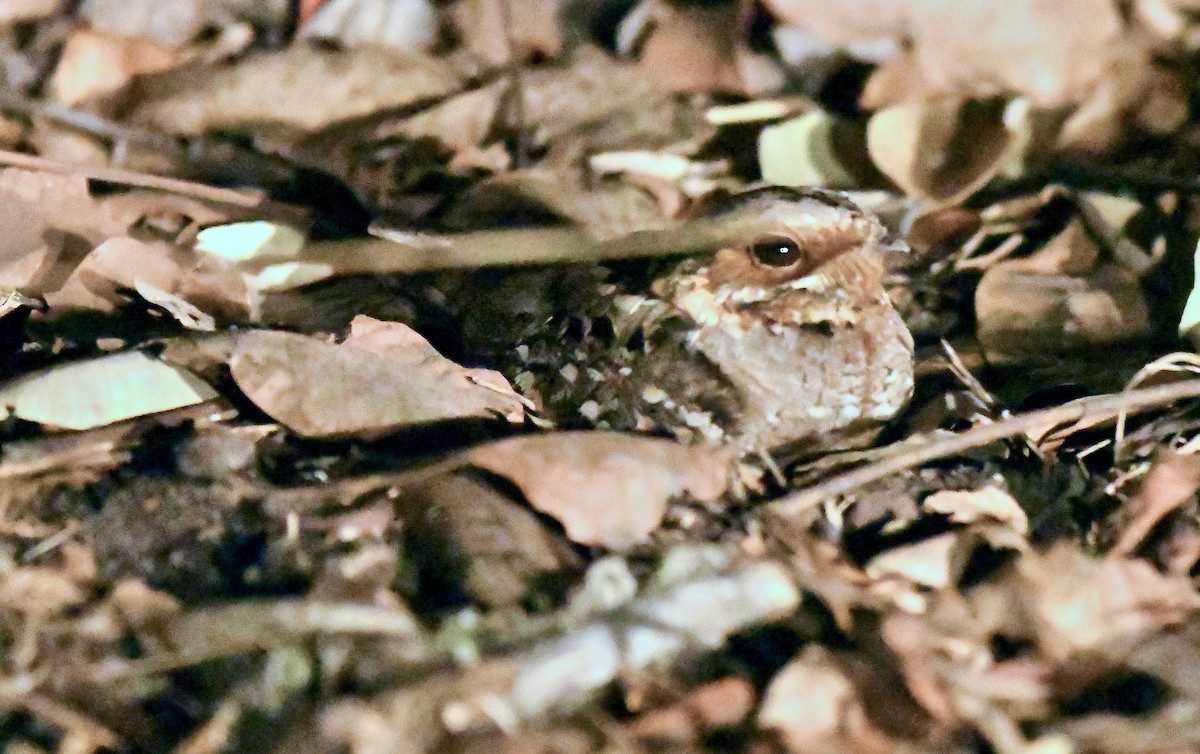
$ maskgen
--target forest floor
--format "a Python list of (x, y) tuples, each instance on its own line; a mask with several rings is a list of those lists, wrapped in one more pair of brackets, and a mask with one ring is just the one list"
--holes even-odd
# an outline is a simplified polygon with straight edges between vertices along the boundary
[(1200, 751), (1200, 294), (1193, 290), (1200, 222), (1200, 4), (1190, 0), (1060, 0), (1054, 3), (851, 0), (3, 0), (0, 24), (0, 743), (12, 754), (113, 752), (395, 754), (414, 752), (1154, 753)]

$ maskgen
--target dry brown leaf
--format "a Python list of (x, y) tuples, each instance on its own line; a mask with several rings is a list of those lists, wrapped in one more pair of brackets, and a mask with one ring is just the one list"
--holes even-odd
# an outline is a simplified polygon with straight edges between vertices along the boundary
[(832, 45), (847, 46), (860, 42), (901, 36), (905, 32), (914, 3), (910, 0), (842, 0), (836, 4), (821, 0), (765, 0), (766, 7), (784, 22)]
[[(959, 715), (944, 677), (944, 666), (936, 662), (947, 639), (937, 629), (958, 629), (954, 638), (967, 648), (982, 641), (974, 634), (979, 628), (961, 616), (963, 609), (961, 597), (954, 592), (943, 592), (934, 604), (934, 618), (894, 611), (884, 619), (880, 628), (880, 636), (897, 659), (908, 691), (927, 713), (939, 722), (946, 723), (958, 720)], [(941, 623), (949, 626), (938, 626), (936, 619)], [(950, 613), (951, 620), (947, 620), (946, 613)]]
[(428, 137), (437, 139), (460, 153), (478, 149), (492, 132), (507, 85), (503, 81), (456, 95), (407, 119), (399, 130), (402, 134), (415, 138)]
[(585, 47), (576, 51), (566, 65), (531, 69), (521, 80), (522, 108), (525, 125), (532, 124), (536, 142), (551, 147), (548, 159), (558, 164), (573, 164), (583, 157), (599, 151), (622, 149), (659, 149), (684, 141), (699, 142), (713, 132), (711, 125), (706, 125), (699, 107), (692, 103), (681, 103), (661, 86), (638, 64), (617, 62), (600, 49)]
[[(453, 96), (408, 118), (385, 118), (369, 127), (370, 140), (386, 141), (398, 137), (434, 137), (458, 152), (453, 167), (482, 159), (506, 168), (507, 156), (497, 143), (488, 140), (517, 128), (530, 135), (529, 146), (550, 149), (542, 164), (577, 167), (580, 162), (598, 151), (626, 149), (659, 149), (685, 141), (701, 141), (713, 128), (701, 119), (699, 106), (680, 102), (658, 86), (635, 64), (616, 61), (599, 49), (585, 46), (574, 51), (569, 59), (523, 69), (518, 88), (507, 78)], [(344, 174), (348, 156), (345, 134), (336, 126), (296, 144), (296, 153), (308, 164), (320, 165), (334, 174)], [(485, 146), (491, 151), (480, 155)]]
[[(582, 563), (569, 544), (526, 507), (473, 474), (459, 473), (440, 476), (414, 488), (406, 488), (397, 500), (406, 540), (419, 579), (442, 590), (460, 590), (476, 602), (492, 610), (522, 607), (548, 578), (578, 570)], [(395, 514), (389, 503), (386, 513), (390, 522)]]
[(685, 157), (673, 153), (630, 150), (595, 154), (589, 158), (588, 165), (592, 172), (600, 176), (619, 175), (631, 184), (642, 187), (656, 198), (661, 216), (669, 218), (678, 218), (684, 216), (694, 197), (706, 195), (719, 185), (712, 177), (729, 171), (725, 162), (707, 163), (694, 162)]
[(80, 16), (85, 19), (97, 30), (119, 37), (143, 37), (170, 47), (178, 47), (194, 38), (201, 30), (214, 12), (205, 6), (212, 5), (202, 0), (85, 0), (80, 9)]
[(130, 351), (61, 365), (25, 375), (0, 385), (0, 405), (5, 407), (3, 413), (51, 427), (79, 430), (89, 429), (140, 416), (163, 412), (212, 400), (219, 396), (208, 384), (184, 369), (167, 364), (137, 351)]
[[(227, 214), (189, 198), (148, 191), (133, 191), (100, 198), (91, 197), (85, 176), (9, 168), (0, 171), (0, 236), (6, 239), (0, 246), (0, 284), (21, 288), (25, 293), (36, 294), (59, 290), (79, 264), (92, 252), (91, 247), (124, 235), (136, 224), (143, 223), (169, 231), (181, 230), (192, 222), (209, 223), (227, 219)], [(114, 266), (120, 272), (113, 278), (132, 288), (132, 273), (144, 263), (140, 260), (128, 259), (128, 267)], [(171, 254), (157, 247), (144, 258), (151, 269), (160, 265), (153, 257)], [(117, 244), (127, 248), (135, 242), (127, 239)], [(221, 280), (219, 285), (227, 287), (237, 281)], [(211, 274), (201, 271), (200, 278)]]
[(78, 432), (49, 434), (24, 440), (16, 440), (6, 443), (0, 456), (0, 489), (9, 494), (19, 491), (23, 482), (45, 480), (81, 485), (94, 482), (110, 471), (129, 461), (134, 447), (149, 428), (160, 426), (177, 426), (185, 422), (195, 422), (198, 427), (213, 426), (211, 422), (232, 419), (237, 412), (221, 410), (213, 404), (199, 404), (159, 414), (147, 419), (127, 421)]
[(135, 275), (145, 282), (162, 290), (169, 291), (177, 287), (188, 268), (189, 254), (163, 243), (148, 243), (122, 236), (107, 240), (85, 256), (66, 279), (51, 287), (48, 280), (39, 287), (47, 288), (46, 299), (52, 309), (89, 309), (106, 312), (111, 311), (129, 299), (117, 292), (119, 288), (133, 289), (135, 285)]
[(32, 21), (56, 14), (66, 4), (66, 0), (8, 0), (0, 5), (0, 25), (7, 26), (16, 22)]
[(1062, 124), (1054, 145), (1059, 150), (1100, 152), (1119, 142), (1124, 128), (1131, 121), (1147, 131), (1163, 134), (1173, 131), (1186, 122), (1188, 97), (1185, 85), (1176, 74), (1151, 65), (1145, 50), (1126, 45), (1122, 50), (1125, 58), (1112, 60), (1112, 73), (1100, 79), (1091, 93)]
[[(442, 358), (435, 348), (416, 331), (402, 323), (381, 321), (364, 315), (358, 315), (350, 322), (350, 334), (342, 343), (342, 347), (359, 349), (385, 356), (403, 366), (431, 370), (437, 368), (449, 368), (453, 363)], [(511, 422), (520, 423), (524, 417), (524, 401), (515, 392), (504, 376), (498, 371), (480, 368), (465, 368), (454, 365), (450, 372), (459, 374), (473, 385), (493, 391), (495, 395), (495, 409)]]
[(1014, 586), (1015, 593), (1027, 602), (1040, 621), (1037, 639), (1044, 652), (1057, 660), (1079, 653), (1102, 652), (1117, 656), (1148, 634), (1180, 623), (1200, 610), (1200, 596), (1187, 577), (1163, 576), (1148, 561), (1115, 557), (1097, 560), (1072, 547), (1060, 545), (1042, 557), (1026, 553), (1018, 562), (1019, 579)]
[(167, 619), (177, 616), (181, 610), (181, 604), (167, 592), (153, 589), (138, 579), (125, 578), (113, 585), (110, 599), (125, 621), (132, 627), (136, 629), (146, 628), (152, 630)]
[[(1088, 345), (1102, 345), (1139, 337), (1151, 331), (1149, 304), (1137, 277), (1155, 264), (1151, 256), (1134, 244), (1106, 219), (1119, 220), (1131, 209), (1085, 199), (1078, 206), (1082, 209), (1062, 230), (1029, 257), (998, 261), (988, 268), (977, 286), (975, 302), (978, 338), (991, 359), (1004, 361), (1038, 352), (1054, 354)], [(1018, 227), (1027, 223), (1029, 217), (1015, 219)], [(1053, 195), (1047, 190), (1039, 200)]]
[(41, 288), (50, 288), (44, 296), (52, 309), (86, 309), (109, 312), (129, 301), (122, 289), (135, 290), (142, 287), (146, 299), (162, 306), (177, 298), (181, 303), (178, 312), (198, 323), (206, 319), (203, 309), (234, 317), (252, 315), (255, 303), (240, 273), (216, 260), (200, 256), (164, 242), (146, 242), (118, 235), (106, 241), (84, 257), (66, 279), (53, 288), (49, 282), (41, 282)]
[(460, 730), (478, 719), (487, 720), (486, 714), (454, 700), (475, 694), (486, 695), (493, 700), (499, 698), (511, 684), (518, 667), (511, 659), (503, 658), (473, 664), (460, 672), (446, 670), (412, 683), (391, 687), (366, 700), (353, 697), (336, 700), (321, 711), (318, 720), (320, 740), (325, 744), (353, 754), (398, 754), (415, 751), (434, 751), (445, 748), (447, 731)]
[(0, 577), (0, 606), (13, 611), (45, 617), (53, 616), (83, 603), (89, 595), (82, 585), (68, 575), (63, 569), (48, 567), (29, 566), (14, 569)]
[[(260, 331), (246, 334), (239, 341), (230, 362), (231, 373), (239, 388), (261, 409), (297, 434), (308, 437), (376, 437), (405, 427), (455, 419), (523, 416), (522, 400), (506, 385), (490, 384), (437, 353), (422, 339), (415, 339), (407, 348), (394, 348), (380, 354), (352, 344), (337, 345), (288, 332)], [(388, 329), (405, 327), (394, 323), (385, 323)]]
[(1119, 75), (1114, 74), (1100, 79), (1087, 98), (1083, 100), (1062, 124), (1058, 132), (1054, 145), (1059, 151), (1099, 152), (1118, 142), (1125, 123), (1124, 113), (1130, 108), (1139, 89), (1147, 98), (1150, 94), (1148, 87), (1150, 70), (1144, 63), (1137, 69), (1129, 66)]
[(680, 744), (695, 744), (700, 742), (705, 734), (715, 728), (732, 728), (743, 723), (753, 711), (755, 702), (755, 690), (747, 679), (735, 676), (729, 676), (701, 686), (667, 707), (657, 709), (641, 715), (626, 726), (629, 733), (653, 745), (665, 742)]
[(130, 214), (126, 205), (118, 203), (122, 211), (110, 211), (108, 204), (92, 197), (88, 189), (88, 179), (82, 175), (68, 175), (15, 168), (5, 168), (0, 173), (0, 198), (16, 197), (35, 207), (35, 214), (47, 227), (84, 238), (95, 244), (114, 236), (124, 234), (137, 217)]
[(1047, 275), (1063, 275), (1072, 276), (1085, 275), (1094, 269), (1100, 257), (1100, 249), (1079, 218), (1073, 218), (1065, 228), (1034, 254), (1028, 257), (1003, 261), (997, 266), (1008, 270)]
[(1001, 119), (998, 107), (952, 98), (902, 103), (876, 112), (867, 124), (867, 149), (874, 164), (909, 195), (948, 204), (961, 201), (988, 182), (1004, 165), (1005, 156), (1013, 137)]
[(622, 550), (639, 542), (658, 527), (670, 501), (686, 493), (702, 500), (716, 500), (726, 491), (728, 459), (723, 451), (711, 448), (683, 446), (671, 440), (597, 431), (593, 432), (567, 432), (515, 438), (475, 448), (468, 453), (469, 462), (512, 480), (535, 508), (559, 521), (574, 542)]
[(910, 21), (918, 56), (927, 81), (940, 88), (957, 87), (983, 96), (1001, 91), (1016, 91), (1029, 95), (1039, 107), (1053, 107), (1080, 101), (1088, 96), (1098, 80), (1117, 73), (1109, 69), (1127, 41), (1117, 6), (1110, 0), (1059, 0), (1051, 4), (1040, 0), (986, 0), (966, 4), (952, 0), (920, 0), (914, 8)]
[(557, 57), (563, 48), (561, 12), (564, 4), (559, 0), (457, 0), (449, 9), (450, 17), (467, 49), (491, 65), (498, 66), (533, 57)]
[(449, 94), (460, 88), (460, 77), (451, 64), (440, 58), (401, 54), (368, 47), (335, 51), (318, 49), (306, 44), (295, 44), (276, 52), (259, 52), (229, 67), (192, 66), (165, 74), (141, 78), (132, 93), (134, 101), (129, 117), (132, 122), (174, 133), (196, 134), (209, 130), (272, 125), (288, 132), (310, 132), (338, 121)]
[(68, 39), (51, 82), (55, 96), (62, 103), (73, 106), (110, 96), (122, 91), (139, 75), (157, 73), (169, 70), (180, 64), (181, 58), (175, 50), (144, 37), (119, 37), (87, 29), (79, 29)]
[(612, 180), (596, 185), (587, 185), (577, 169), (565, 167), (559, 168), (534, 168), (516, 171), (480, 181), (461, 195), (451, 210), (450, 221), (466, 227), (472, 227), (515, 211), (536, 209), (583, 227), (591, 237), (601, 240), (621, 237), (635, 231), (661, 229), (672, 223), (661, 215), (659, 205), (649, 193), (629, 184)]
[[(928, 714), (943, 725), (957, 726), (964, 722), (979, 724), (982, 733), (993, 740), (1012, 740), (987, 720), (998, 713), (1039, 718), (1045, 715), (1053, 690), (1053, 668), (1037, 656), (1021, 655), (1014, 658), (995, 658), (988, 642), (995, 635), (1012, 636), (1023, 627), (996, 623), (971, 611), (980, 608), (980, 604), (968, 604), (956, 592), (945, 592), (937, 596), (931, 616), (918, 616), (895, 612), (885, 618), (880, 632), (889, 650), (898, 658), (906, 689)], [(986, 604), (981, 608), (1004, 610), (1011, 616), (1018, 611), (1010, 604)]]
[(810, 644), (774, 677), (766, 691), (758, 719), (758, 727), (776, 732), (790, 754), (883, 754), (897, 751), (899, 744), (876, 726), (869, 716), (863, 699), (854, 682), (826, 648)]
[(43, 291), (43, 281), (50, 275), (50, 271), (63, 253), (67, 238), (62, 234), (47, 233), (47, 227), (38, 214), (36, 205), (19, 197), (8, 194), (0, 204), (0, 228), (2, 232), (0, 244), (0, 285), (9, 290), (20, 290), (32, 295), (37, 295)]
[(987, 272), (976, 289), (977, 336), (991, 359), (1002, 361), (1038, 353), (1054, 354), (1088, 345), (1115, 343), (1144, 335), (1150, 331), (1149, 311), (1142, 289), (1134, 275), (1118, 265), (1104, 264), (1085, 276), (1050, 275), (1024, 272), (998, 265)]
[[(768, 7), (785, 21), (832, 45), (852, 46), (879, 40), (909, 38), (912, 58), (893, 57), (875, 75), (891, 78), (890, 65), (916, 67), (925, 93), (983, 96), (1015, 92), (1031, 96), (1038, 107), (1055, 107), (1085, 100), (1099, 81), (1114, 74), (1114, 66), (1125, 57), (1123, 47), (1132, 44), (1116, 5), (1109, 0), (1071, 0), (1049, 3), (1038, 0), (983, 0), (967, 3), (945, 0), (860, 0), (832, 5), (812, 0), (769, 0)], [(898, 101), (909, 93), (892, 91), (890, 100), (874, 102), (875, 106)]]
[(738, 40), (737, 6), (733, 4), (693, 5), (672, 4), (658, 0), (643, 0), (644, 7), (634, 12), (636, 21), (645, 24), (644, 39), (638, 56), (641, 67), (658, 85), (669, 91), (682, 92), (726, 92), (757, 95), (763, 91), (744, 79), (738, 64), (738, 57), (745, 54)]
[(163, 309), (179, 322), (185, 329), (206, 332), (214, 332), (216, 328), (216, 322), (213, 316), (180, 297), (162, 289), (146, 281), (140, 277), (135, 277), (133, 289), (147, 302)]
[(1107, 0), (1071, 0), (1049, 3), (1039, 0), (959, 2), (955, 0), (871, 1), (839, 3), (836, 10), (814, 0), (770, 0), (767, 7), (791, 24), (789, 34), (803, 40), (800, 49), (824, 55), (837, 46), (882, 62), (868, 83), (861, 103), (870, 109), (946, 96), (968, 98), (1020, 95), (1034, 111), (1048, 112), (1060, 108), (1077, 108), (1062, 125), (1058, 147), (1096, 150), (1112, 145), (1129, 119), (1161, 134), (1176, 128), (1186, 120), (1186, 97), (1177, 75), (1155, 66), (1153, 56), (1165, 39), (1176, 39), (1182, 28), (1180, 15), (1169, 9), (1123, 17), (1118, 3)]
[(914, 251), (921, 253), (944, 251), (948, 248), (958, 248), (983, 225), (978, 211), (957, 206), (949, 205), (922, 212), (915, 217), (906, 236), (906, 241)]
[(1096, 238), (1103, 249), (1111, 254), (1112, 259), (1140, 277), (1158, 263), (1160, 257), (1151, 249), (1146, 249), (1132, 238), (1127, 231), (1131, 223), (1145, 209), (1141, 202), (1130, 198), (1096, 192), (1083, 192), (1076, 197), (1078, 214), (1088, 230)]

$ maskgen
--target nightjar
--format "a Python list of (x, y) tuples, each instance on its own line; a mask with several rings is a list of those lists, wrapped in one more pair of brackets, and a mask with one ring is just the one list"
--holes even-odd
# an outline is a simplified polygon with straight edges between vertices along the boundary
[(885, 255), (892, 246), (882, 225), (839, 193), (768, 186), (735, 195), (709, 213), (707, 222), (728, 231), (707, 253), (678, 260), (487, 272), (463, 310), (464, 337), (477, 363), (497, 367), (557, 425), (668, 432), (686, 441), (730, 445), (740, 452), (763, 452), (789, 446), (806, 453), (861, 445), (905, 405), (913, 389), (913, 339), (884, 291)]

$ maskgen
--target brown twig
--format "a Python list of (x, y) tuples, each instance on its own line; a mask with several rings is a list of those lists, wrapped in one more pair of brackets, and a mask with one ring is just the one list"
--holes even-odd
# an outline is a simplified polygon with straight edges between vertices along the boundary
[(993, 442), (1018, 436), (1032, 430), (1043, 429), (1077, 421), (1090, 415), (1148, 409), (1191, 398), (1200, 398), (1200, 379), (1083, 398), (1063, 405), (1019, 415), (993, 423), (980, 425), (961, 433), (929, 437), (927, 442), (913, 446), (911, 440), (897, 445), (895, 453), (871, 463), (785, 496), (769, 504), (769, 511), (784, 516), (795, 515), (827, 500), (843, 495), (870, 483), (934, 460), (950, 457)]
[(85, 165), (67, 162), (0, 149), (0, 165), (70, 175), (80, 175), (92, 180), (98, 180), (118, 184), (147, 188), (194, 197), (198, 199), (247, 208), (258, 207), (264, 203), (264, 197), (255, 194), (210, 186), (205, 184), (118, 168)]

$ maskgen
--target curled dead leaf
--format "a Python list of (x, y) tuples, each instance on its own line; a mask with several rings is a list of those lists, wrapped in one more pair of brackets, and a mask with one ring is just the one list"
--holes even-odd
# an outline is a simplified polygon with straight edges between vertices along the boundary
[[(241, 337), (229, 363), (233, 378), (247, 397), (273, 418), (296, 433), (308, 437), (378, 436), (405, 427), (457, 419), (503, 416), (515, 421), (523, 418), (523, 401), (505, 384), (463, 368), (439, 354), (418, 335), (405, 346), (376, 352), (352, 343), (336, 345), (302, 335), (276, 331), (256, 331)], [(407, 328), (396, 323), (378, 323), (389, 328)]]
[(204, 332), (214, 332), (216, 328), (216, 321), (212, 316), (180, 297), (164, 290), (139, 278), (135, 278), (134, 287), (137, 293), (148, 302), (164, 309), (186, 329)]
[(978, 102), (948, 97), (925, 101), (915, 101), (895, 105), (876, 112), (867, 125), (867, 149), (874, 164), (909, 195), (948, 204), (959, 202), (987, 183), (1003, 166), (1013, 135), (1003, 122), (1003, 111), (998, 103)]
[(909, 17), (915, 4), (909, 0), (843, 0), (837, 3), (830, 3), (823, 0), (767, 0), (763, 3), (772, 13), (785, 22), (831, 44), (848, 46), (857, 42), (901, 35), (909, 23)]
[[(768, 0), (767, 8), (796, 28), (829, 46), (854, 49), (870, 46), (906, 51), (888, 56), (873, 76), (890, 81), (909, 80), (911, 87), (886, 90), (871, 83), (879, 95), (872, 107), (945, 94), (986, 97), (1002, 93), (1020, 93), (1031, 97), (1038, 107), (1052, 108), (1080, 102), (1089, 97), (1099, 82), (1114, 75), (1138, 78), (1137, 66), (1128, 66), (1129, 48), (1145, 57), (1146, 41), (1130, 33), (1117, 5), (1109, 0), (1061, 0), (1052, 4), (1035, 0), (979, 0), (967, 3), (950, 0), (855, 0), (834, 5), (813, 0)], [(909, 72), (897, 76), (897, 68)]]
[(813, 111), (779, 124), (767, 126), (760, 133), (758, 141), (758, 159), (763, 179), (774, 184), (800, 186), (847, 187), (855, 184), (855, 174), (847, 165), (849, 158), (840, 148), (837, 131), (840, 124), (835, 117), (823, 110)]

